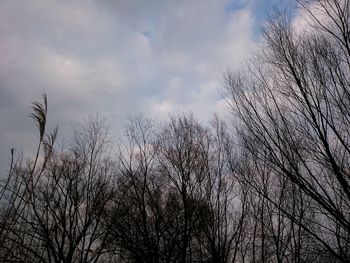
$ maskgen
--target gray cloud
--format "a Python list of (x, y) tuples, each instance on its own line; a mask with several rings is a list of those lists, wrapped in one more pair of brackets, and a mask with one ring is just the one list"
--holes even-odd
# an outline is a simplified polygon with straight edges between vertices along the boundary
[(227, 11), (228, 0), (214, 1), (210, 0), (172, 1), (155, 0), (149, 1), (114, 1), (110, 0), (94, 1), (75, 1), (5, 0), (0, 2), (0, 143), (0, 168), (6, 163), (11, 146), (27, 152), (34, 146), (35, 128), (27, 116), (30, 102), (39, 99), (44, 90), (49, 96), (49, 120), (52, 125), (59, 124), (61, 137), (70, 133), (72, 125), (81, 121), (90, 114), (97, 112), (105, 116), (116, 127), (123, 125), (128, 116), (141, 111), (150, 117), (165, 118), (169, 113), (190, 110), (203, 119), (209, 119), (214, 111), (223, 112), (223, 104), (220, 94), (220, 76), (228, 68), (238, 68), (242, 59), (254, 48), (254, 31), (256, 27), (252, 5), (241, 3), (239, 9)]

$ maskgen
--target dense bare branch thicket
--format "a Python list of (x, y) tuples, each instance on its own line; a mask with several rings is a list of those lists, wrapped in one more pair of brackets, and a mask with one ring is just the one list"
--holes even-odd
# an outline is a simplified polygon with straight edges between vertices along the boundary
[(9, 174), (0, 181), (0, 262), (246, 262), (349, 262), (350, 254), (350, 22), (350, 0), (299, 0), (302, 16), (308, 22), (304, 31), (296, 26), (286, 13), (279, 12), (270, 20), (265, 32), (266, 46), (242, 72), (226, 74), (227, 100), (233, 112), (237, 134), (233, 133), (218, 116), (209, 124), (204, 126), (190, 114), (170, 117), (169, 121), (159, 126), (142, 117), (132, 119), (126, 129), (126, 134), (116, 146), (110, 141), (107, 123), (98, 117), (91, 117), (81, 128), (77, 129), (71, 142), (59, 148), (55, 146), (57, 130), (47, 133), (47, 99), (45, 95), (43, 103), (33, 102), (31, 116), (39, 129), (39, 142), (33, 159), (25, 161), (12, 150)]
[(63, 151), (59, 152), (53, 148), (57, 133), (57, 129), (51, 134), (45, 134), (47, 103), (45, 95), (44, 104), (34, 103), (32, 116), (38, 125), (40, 134), (38, 148), (35, 159), (22, 166), (20, 162), (12, 163), (9, 176), (2, 188), (2, 202), (0, 256), (0, 261), (13, 262), (96, 262), (104, 252), (104, 248), (110, 225), (102, 225), (105, 207), (115, 194), (114, 179), (116, 167), (108, 155), (107, 148), (108, 139), (107, 129), (102, 121), (97, 118), (91, 119), (85, 127), (76, 131), (73, 142)]
[(190, 115), (173, 118), (158, 133), (149, 122), (138, 118), (132, 121), (127, 134), (128, 141), (123, 144), (120, 156), (120, 189), (123, 194), (123, 198), (115, 201), (116, 208), (112, 208), (110, 216), (115, 223), (111, 233), (111, 243), (119, 257), (126, 261), (143, 262), (226, 262), (233, 258), (235, 252), (233, 248), (239, 243), (242, 235), (242, 221), (245, 215), (245, 203), (238, 199), (239, 188), (231, 174), (229, 167), (231, 141), (228, 135), (225, 124), (216, 119), (211, 128), (204, 128)]
[[(237, 126), (243, 154), (240, 175), (253, 190), (256, 196), (255, 204), (261, 212), (261, 223), (253, 222), (266, 229), (259, 242), (261, 259), (266, 258), (268, 252), (275, 261), (309, 261), (314, 260), (328, 262), (340, 261), (348, 262), (350, 257), (350, 220), (350, 188), (349, 165), (350, 151), (349, 136), (350, 124), (349, 120), (350, 100), (350, 0), (315, 0), (313, 1), (299, 1), (308, 22), (308, 30), (304, 32), (294, 26), (285, 14), (279, 12), (276, 18), (272, 19), (265, 31), (266, 49), (245, 72), (226, 74), (226, 83), (230, 104), (240, 122)], [(254, 251), (254, 243), (250, 247)]]
[(24, 165), (19, 161), (12, 162), (9, 176), (2, 186), (1, 237), (1, 261), (10, 262), (121, 262), (226, 262), (238, 258), (238, 245), (242, 240), (244, 220), (246, 216), (247, 202), (245, 190), (232, 174), (230, 163), (232, 159), (232, 143), (225, 124), (216, 117), (210, 127), (204, 127), (190, 115), (171, 118), (170, 122), (156, 129), (151, 122), (143, 118), (136, 118), (130, 122), (125, 140), (120, 144), (118, 156), (112, 159), (112, 154), (106, 126), (99, 118), (92, 118), (81, 128), (77, 130), (71, 143), (59, 151), (54, 146), (57, 130), (47, 135), (45, 131), (46, 124), (47, 100), (44, 96), (44, 103), (34, 103), (32, 116), (38, 125), (40, 133), (38, 151), (34, 160)]

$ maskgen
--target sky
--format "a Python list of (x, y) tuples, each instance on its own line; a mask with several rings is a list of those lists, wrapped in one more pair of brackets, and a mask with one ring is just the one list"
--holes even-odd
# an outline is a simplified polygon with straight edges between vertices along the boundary
[(0, 0), (0, 171), (9, 161), (9, 154), (12, 147), (25, 154), (31, 151), (38, 139), (35, 125), (29, 117), (31, 101), (40, 100), (44, 91), (48, 97), (48, 114), (49, 128), (59, 125), (59, 138), (67, 137), (76, 125), (92, 114), (97, 113), (109, 120), (113, 132), (123, 127), (129, 118), (142, 112), (146, 117), (162, 120), (173, 114), (192, 111), (197, 118), (203, 121), (209, 120), (215, 114), (224, 115), (226, 111), (223, 95), (222, 74), (228, 70), (238, 70), (250, 54), (260, 46), (262, 40), (261, 33), (267, 14), (283, 0), (101, 0), (25, 0)]

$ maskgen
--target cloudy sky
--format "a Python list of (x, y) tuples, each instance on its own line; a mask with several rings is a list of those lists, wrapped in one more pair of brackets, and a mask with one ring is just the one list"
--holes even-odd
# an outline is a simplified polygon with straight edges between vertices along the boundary
[(98, 113), (107, 118), (113, 128), (123, 126), (128, 117), (141, 112), (145, 115), (153, 118), (164, 119), (171, 113), (191, 111), (203, 121), (210, 119), (214, 112), (221, 114), (225, 111), (222, 96), (221, 76), (228, 68), (237, 69), (248, 55), (258, 46), (261, 39), (261, 29), (267, 15), (280, 0), (71, 0), (0, 0), (0, 167), (6, 165), (11, 147), (25, 152), (33, 146), (37, 138), (34, 124), (28, 117), (30, 102), (41, 99), (43, 91), (47, 92), (49, 103), (49, 121), (51, 127), (58, 123), (61, 137), (67, 135), (74, 125), (93, 113)]

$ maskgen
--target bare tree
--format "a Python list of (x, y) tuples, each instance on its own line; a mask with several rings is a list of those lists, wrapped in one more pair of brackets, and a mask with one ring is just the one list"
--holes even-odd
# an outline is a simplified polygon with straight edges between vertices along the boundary
[(11, 169), (10, 176), (4, 189), (5, 194), (10, 196), (5, 205), (1, 231), (1, 261), (30, 262), (96, 262), (105, 251), (105, 244), (109, 231), (109, 226), (103, 228), (102, 221), (106, 209), (115, 192), (114, 184), (115, 166), (108, 154), (108, 131), (103, 121), (98, 118), (90, 119), (87, 125), (76, 131), (74, 140), (67, 148), (61, 152), (55, 150), (53, 144), (58, 130), (46, 137), (45, 130), (47, 104), (45, 96), (44, 104), (34, 103), (34, 112), (32, 116), (37, 122), (40, 132), (40, 142), (35, 160), (24, 167), (19, 164)]
[(157, 128), (145, 119), (137, 118), (132, 120), (127, 130), (127, 139), (122, 145), (120, 153), (120, 171), (121, 175), (118, 189), (121, 194), (114, 200), (115, 209), (111, 211), (109, 220), (113, 222), (112, 232), (109, 243), (116, 254), (124, 261), (147, 262), (229, 262), (237, 257), (237, 248), (241, 241), (243, 233), (243, 222), (247, 204), (239, 198), (240, 187), (230, 169), (231, 141), (225, 124), (217, 118), (212, 122), (212, 127), (205, 128), (197, 122), (191, 114), (171, 118), (170, 122), (161, 127)]
[[(275, 18), (270, 20), (265, 32), (266, 47), (256, 61), (250, 65), (246, 72), (226, 74), (226, 85), (229, 96), (229, 102), (239, 120), (238, 131), (243, 146), (250, 154), (252, 162), (258, 169), (267, 166), (269, 170), (268, 178), (276, 177), (279, 183), (275, 187), (281, 191), (278, 200), (271, 197), (271, 190), (263, 192), (263, 184), (258, 185), (259, 194), (277, 209), (277, 213), (282, 213), (293, 227), (290, 237), (296, 239), (295, 226), (312, 237), (314, 244), (312, 253), (318, 256), (318, 260), (336, 260), (348, 262), (349, 254), (349, 211), (350, 207), (349, 154), (349, 89), (350, 85), (349, 20), (350, 14), (349, 1), (336, 0), (328, 1), (319, 0), (315, 1), (298, 1), (307, 17), (308, 25), (312, 30), (304, 34), (297, 31), (285, 13), (277, 12)], [(305, 208), (298, 207), (307, 201), (307, 210), (312, 216), (304, 217)], [(285, 207), (282, 203), (285, 198), (292, 200), (292, 206)], [(281, 247), (276, 250), (283, 253), (281, 260), (287, 258)], [(281, 227), (280, 223), (271, 222), (277, 227)], [(302, 241), (292, 241), (298, 243), (300, 249)]]
[(166, 190), (162, 179), (158, 175), (155, 168), (156, 158), (158, 147), (152, 122), (139, 116), (130, 121), (126, 131), (126, 139), (121, 143), (119, 155), (119, 168), (121, 176), (119, 179), (119, 187), (120, 193), (114, 201), (109, 220), (112, 220), (113, 227), (110, 241), (114, 248), (114, 253), (118, 254), (124, 261), (147, 262), (161, 262), (163, 258), (169, 257), (168, 253), (172, 250), (167, 248), (166, 239), (172, 239), (171, 233), (167, 233), (164, 214), (165, 205), (163, 200)]

